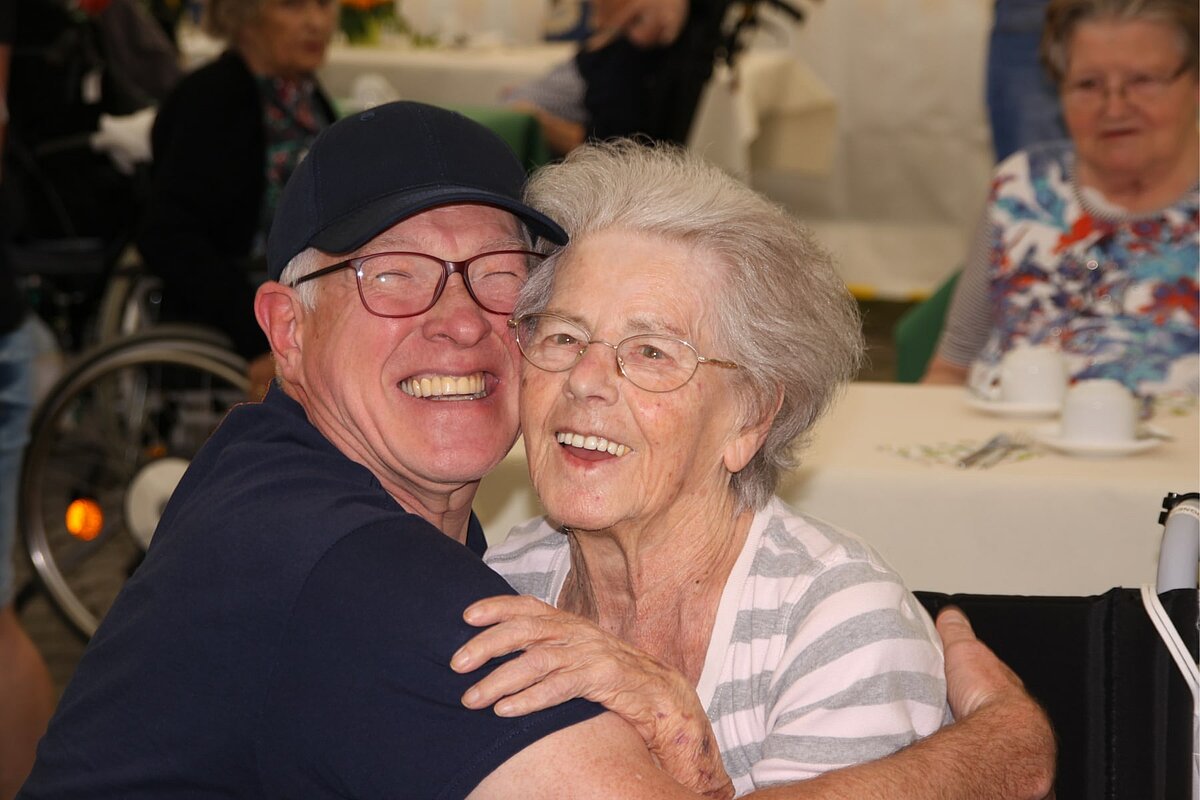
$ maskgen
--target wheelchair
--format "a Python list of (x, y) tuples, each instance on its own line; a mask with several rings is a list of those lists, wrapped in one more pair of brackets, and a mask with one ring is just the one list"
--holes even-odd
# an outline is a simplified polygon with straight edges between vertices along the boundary
[[(162, 509), (192, 457), (232, 405), (247, 398), (246, 363), (218, 332), (196, 325), (160, 324), (161, 283), (143, 270), (130, 245), (132, 229), (107, 238), (77, 235), (65, 217), (56, 236), (9, 242), (8, 255), (32, 309), (47, 324), (68, 364), (35, 408), (18, 491), (18, 532), (33, 572), (33, 584), (17, 595), (20, 606), (34, 588), (41, 590), (71, 629), (83, 638), (90, 638), (125, 582), (143, 557)], [(53, 199), (55, 187), (30, 168), (36, 190)]]
[(98, 344), (79, 353), (37, 406), (25, 453), (18, 495), (19, 528), (36, 582), (71, 628), (83, 638), (89, 638), (146, 552), (164, 505), (193, 457), (231, 406), (247, 398), (246, 361), (230, 349), (222, 335), (200, 326), (156, 324), (157, 281), (128, 266), (112, 273), (94, 323)]

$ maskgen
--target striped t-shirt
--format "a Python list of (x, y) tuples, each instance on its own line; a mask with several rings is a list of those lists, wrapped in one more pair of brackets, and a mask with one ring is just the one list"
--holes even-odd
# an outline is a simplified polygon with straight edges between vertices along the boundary
[[(858, 538), (796, 512), (776, 498), (756, 514), (745, 545), (724, 587), (697, 692), (714, 729), (725, 766), (739, 795), (767, 786), (799, 780), (847, 765), (880, 758), (932, 732), (949, 719), (941, 646), (929, 616), (879, 555)], [(568, 538), (539, 518), (514, 529), (503, 544), (488, 549), (485, 560), (518, 591), (554, 604), (570, 569)]]

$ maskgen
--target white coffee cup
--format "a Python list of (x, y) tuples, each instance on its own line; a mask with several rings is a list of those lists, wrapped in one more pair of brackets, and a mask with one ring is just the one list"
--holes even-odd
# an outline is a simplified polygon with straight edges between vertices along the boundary
[(1060, 349), (1047, 345), (1018, 345), (1003, 356), (1000, 366), (1000, 399), (1009, 403), (1048, 405), (1059, 405), (1062, 401), (1066, 390), (1067, 380), (1066, 364)]
[(1133, 393), (1121, 382), (1111, 379), (1092, 379), (1078, 382), (1069, 389), (1064, 399), (1061, 420), (1061, 436), (1067, 440), (1092, 443), (1123, 443), (1135, 440), (1138, 405)]

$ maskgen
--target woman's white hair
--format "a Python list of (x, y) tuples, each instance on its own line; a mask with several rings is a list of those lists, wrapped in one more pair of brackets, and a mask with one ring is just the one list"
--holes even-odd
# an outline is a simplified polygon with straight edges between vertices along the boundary
[[(705, 293), (714, 303), (716, 356), (741, 365), (733, 380), (747, 424), (766, 418), (781, 403), (763, 446), (746, 467), (731, 478), (731, 486), (742, 508), (761, 509), (774, 493), (783, 472), (796, 466), (798, 450), (841, 386), (858, 372), (864, 350), (857, 304), (835, 272), (832, 257), (796, 219), (780, 207), (696, 155), (674, 146), (647, 146), (627, 139), (585, 145), (571, 152), (564, 161), (539, 169), (526, 188), (526, 201), (564, 226), (575, 244), (592, 233), (609, 229), (659, 236), (699, 248), (715, 256), (724, 269), (718, 284)], [(574, 250), (571, 244), (552, 253), (532, 274), (513, 316), (543, 310), (552, 296), (556, 267), (571, 260)]]

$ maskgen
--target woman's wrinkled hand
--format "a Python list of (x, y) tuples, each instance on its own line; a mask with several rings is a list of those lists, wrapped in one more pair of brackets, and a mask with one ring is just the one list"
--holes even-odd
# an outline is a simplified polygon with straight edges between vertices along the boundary
[(716, 740), (695, 691), (682, 674), (581, 617), (557, 609), (531, 597), (503, 595), (479, 601), (466, 608), (463, 619), (471, 625), (486, 628), (457, 651), (450, 662), (456, 672), (467, 673), (495, 658), (519, 651), (525, 651), (493, 671), (465, 692), (461, 702), (470, 709), (493, 707), (498, 716), (522, 716), (578, 697), (594, 701), (633, 724), (662, 768), (686, 787), (711, 798), (732, 798), (733, 788), (721, 762)]

